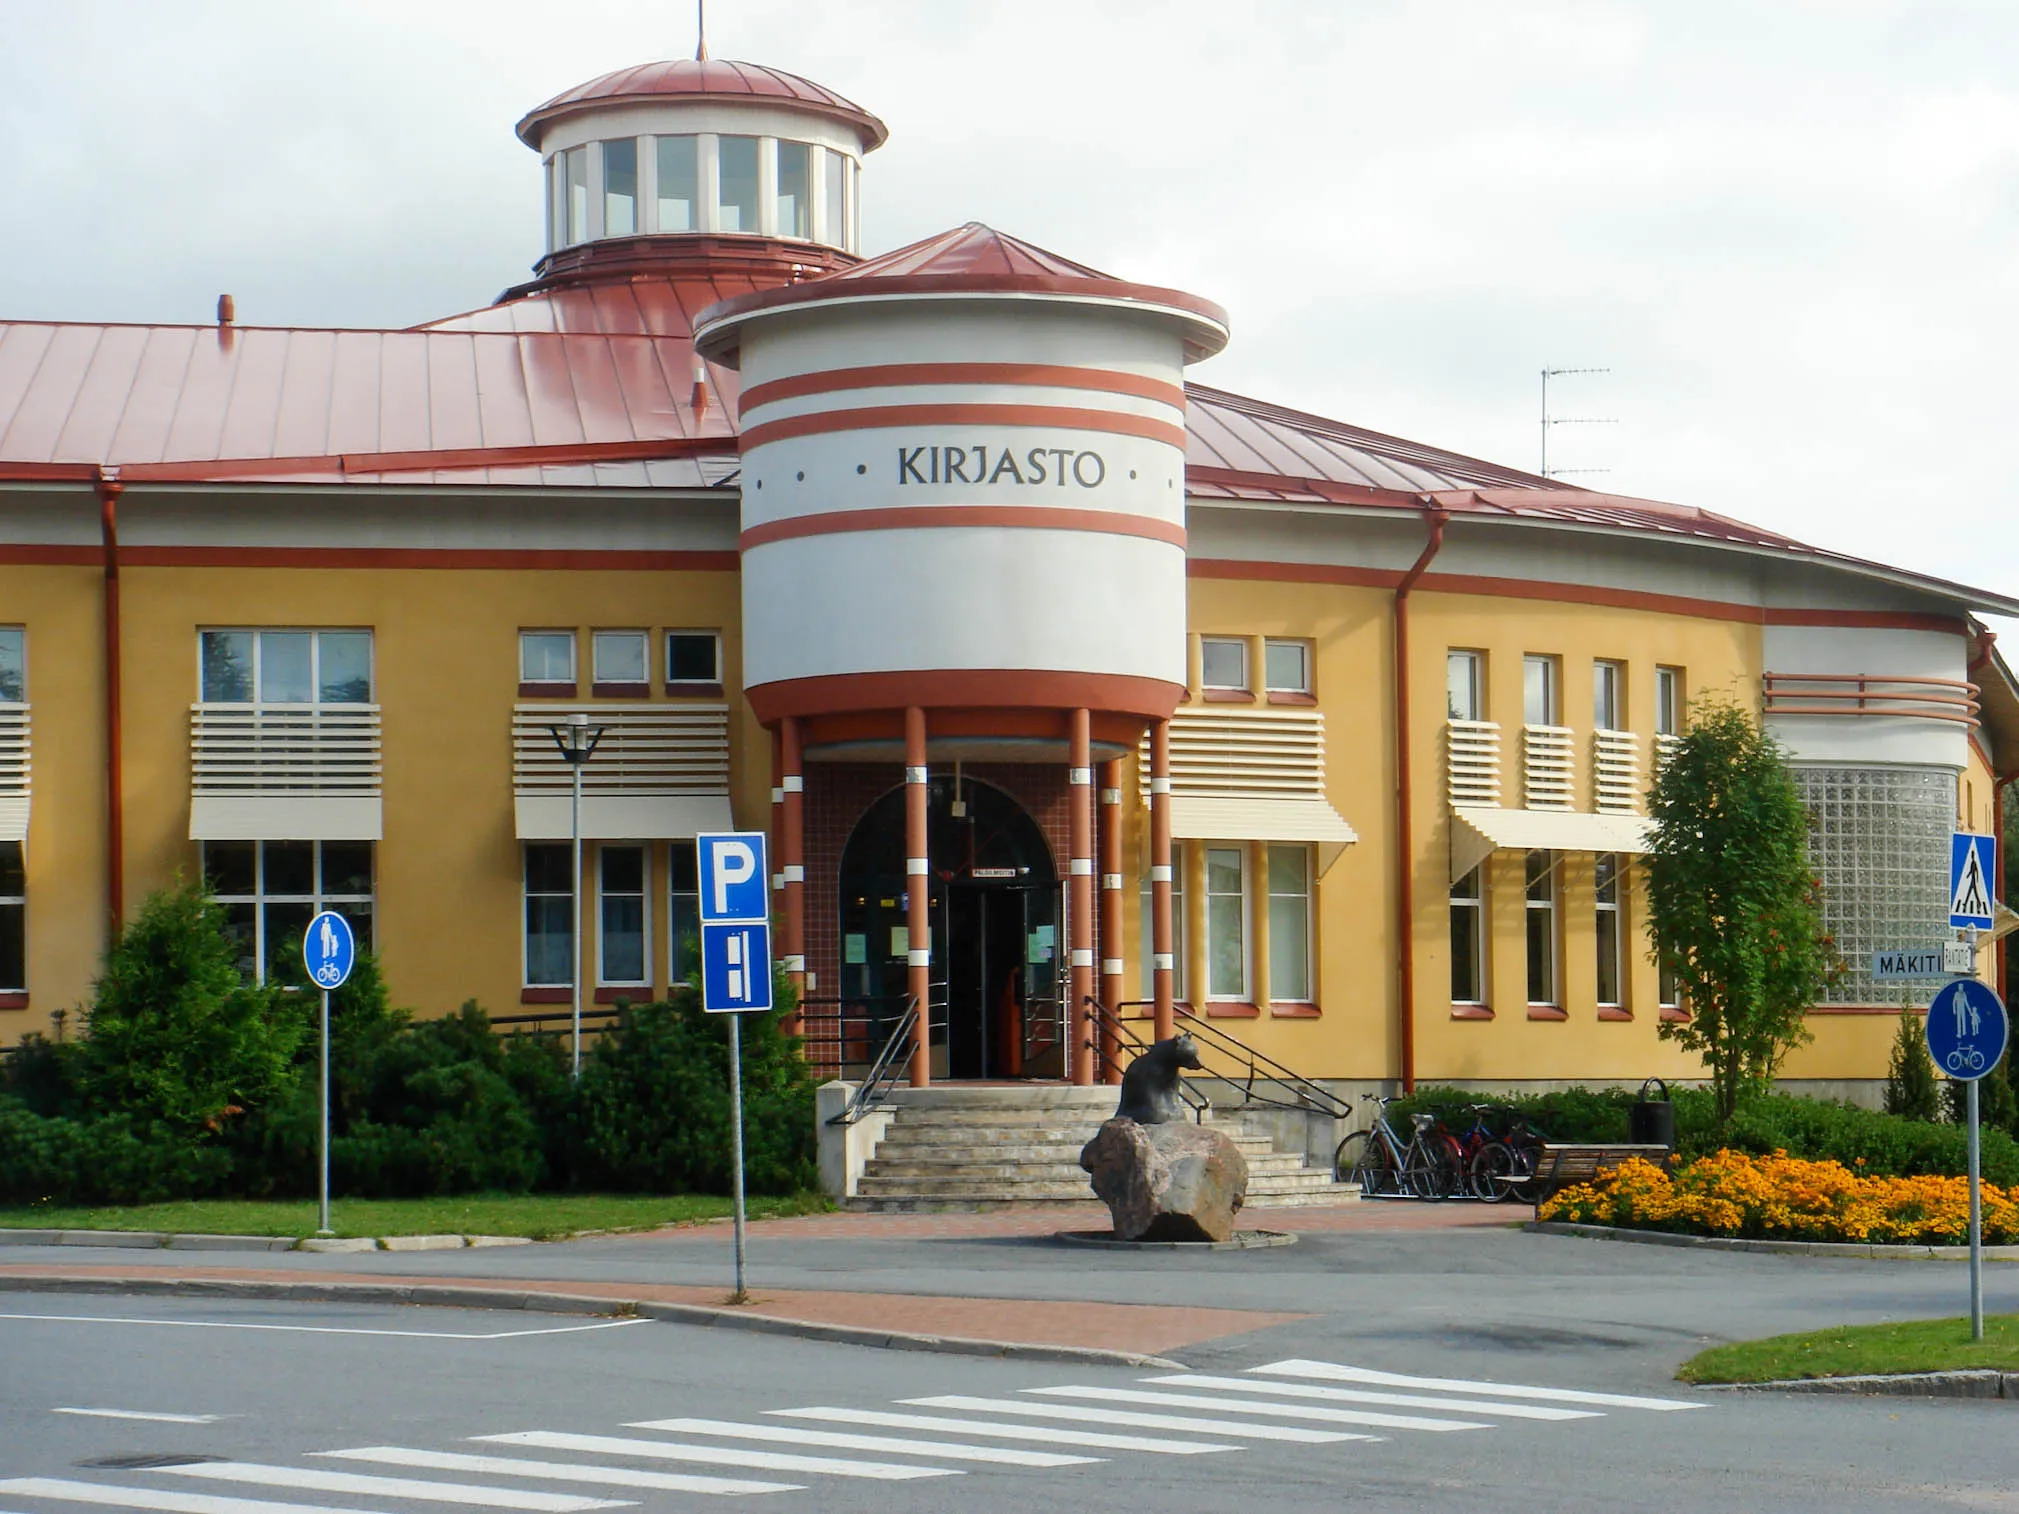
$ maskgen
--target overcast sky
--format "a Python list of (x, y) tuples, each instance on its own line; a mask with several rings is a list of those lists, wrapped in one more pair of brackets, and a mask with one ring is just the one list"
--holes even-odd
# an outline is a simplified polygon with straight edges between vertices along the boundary
[[(1611, 373), (1558, 381), (1558, 414), (1618, 418), (1618, 425), (1555, 427), (1550, 454), (1578, 483), (1710, 508), (1834, 548), (2019, 594), (2019, 532), (2011, 525), (2014, 367), (2019, 335), (2019, 6), (1999, 2), (1356, 3), (1352, 0), (713, 0), (711, 53), (802, 72), (883, 116), (893, 135), (865, 166), (863, 232), (872, 253), (974, 218), (1122, 276), (1195, 290), (1229, 309), (1235, 338), (1200, 381), (1530, 469), (1537, 465), (1539, 369), (1591, 365)], [(538, 162), (510, 130), (527, 108), (606, 69), (693, 52), (692, 1), (0, 0), (0, 206), (6, 206), (0, 317), (203, 322), (229, 289), (244, 323), (401, 326), (489, 302), (541, 253)]]

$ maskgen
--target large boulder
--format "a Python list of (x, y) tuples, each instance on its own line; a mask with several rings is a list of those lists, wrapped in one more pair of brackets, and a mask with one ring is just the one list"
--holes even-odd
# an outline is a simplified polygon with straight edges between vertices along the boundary
[(1121, 1117), (1108, 1120), (1082, 1150), (1079, 1164), (1090, 1174), (1094, 1191), (1110, 1208), (1115, 1238), (1126, 1241), (1224, 1241), (1232, 1238), (1235, 1216), (1244, 1202), (1248, 1178), (1246, 1158), (1223, 1131), (1188, 1123), (1143, 1124)]

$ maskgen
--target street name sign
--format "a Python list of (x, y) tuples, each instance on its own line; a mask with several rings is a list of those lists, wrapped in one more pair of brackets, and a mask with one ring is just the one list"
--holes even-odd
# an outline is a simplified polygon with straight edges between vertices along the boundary
[(1875, 950), (1872, 955), (1870, 975), (1874, 982), (1908, 982), (1940, 979), (1949, 975), (1945, 967), (1945, 948), (1941, 945), (1923, 948), (1903, 948)]
[(1950, 924), (1953, 928), (1990, 930), (1994, 927), (1993, 904), (1997, 846), (1995, 836), (1955, 831), (1952, 835), (1949, 887), (1951, 904)]

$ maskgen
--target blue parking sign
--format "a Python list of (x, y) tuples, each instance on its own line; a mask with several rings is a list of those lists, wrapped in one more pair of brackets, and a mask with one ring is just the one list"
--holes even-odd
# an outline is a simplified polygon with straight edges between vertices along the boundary
[(768, 1012), (773, 1006), (769, 924), (761, 922), (703, 923), (700, 928), (703, 1010), (713, 1013)]
[(761, 832), (703, 833), (696, 837), (701, 922), (764, 921), (769, 917), (770, 880), (767, 865), (766, 835)]
[(304, 963), (311, 982), (322, 990), (335, 990), (347, 980), (355, 964), (356, 949), (354, 935), (347, 921), (334, 911), (324, 911), (313, 918), (305, 932), (303, 942)]

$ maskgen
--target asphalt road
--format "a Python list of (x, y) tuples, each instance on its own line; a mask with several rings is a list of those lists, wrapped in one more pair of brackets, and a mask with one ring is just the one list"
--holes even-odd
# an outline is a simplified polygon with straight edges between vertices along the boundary
[[(1918, 1312), (1962, 1283), (1961, 1270), (1937, 1265), (1792, 1263), (1503, 1236), (1461, 1274), (1437, 1237), (1401, 1237), (1392, 1256), (1362, 1237), (1325, 1269), (1323, 1245), (1217, 1258), (1212, 1270), (1243, 1281), (1235, 1302), (1293, 1307), (1326, 1295), (1319, 1318), (1185, 1350), (1190, 1383), (1147, 1369), (1063, 1367), (856, 1348), (666, 1325), (464, 1310), (0, 1293), (0, 1514), (68, 1514), (96, 1506), (200, 1514), (427, 1514), (471, 1505), (576, 1514), (595, 1508), (825, 1510), (1023, 1510), (1036, 1501), (1087, 1510), (1508, 1510), (2019, 1509), (2011, 1405), (1692, 1393), (1669, 1376), (1709, 1325), (1843, 1316), (1846, 1310)], [(1086, 1276), (1087, 1254), (1032, 1249), (1014, 1271), (1025, 1288)], [(1192, 1293), (1207, 1278), (1132, 1256), (1129, 1274), (1157, 1297)], [(988, 1249), (954, 1242), (945, 1264), (969, 1272)], [(2018, 1307), (2012, 1273), (1998, 1273), (1994, 1306)], [(1297, 1269), (1247, 1266), (1301, 1255)]]

